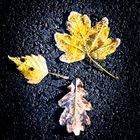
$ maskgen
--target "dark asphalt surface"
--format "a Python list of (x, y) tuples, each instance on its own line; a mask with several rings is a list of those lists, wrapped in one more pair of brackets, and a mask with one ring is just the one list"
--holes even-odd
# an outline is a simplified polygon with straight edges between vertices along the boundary
[[(1, 0), (0, 3), (0, 72), (0, 140), (83, 140), (138, 140), (138, 136), (140, 136), (140, 80), (139, 76), (140, 72), (140, 67), (139, 63), (140, 57), (140, 32), (139, 27), (140, 23), (140, 19), (138, 15), (140, 9), (138, 7), (139, 1), (137, 0), (132, 1), (122, 0), (111, 1), (107, 0), (58, 0), (36, 0), (32, 1), (28, 0)], [(87, 14), (90, 18), (93, 25), (103, 17), (107, 16), (110, 22), (111, 31), (110, 36), (119, 38), (122, 40), (121, 44), (115, 53), (107, 57), (106, 61), (100, 61), (101, 65), (114, 74), (118, 74), (121, 78), (117, 80), (111, 78), (107, 75), (99, 70), (96, 66), (87, 59), (83, 60), (83, 61), (71, 64), (61, 63), (58, 58), (63, 53), (57, 49), (53, 36), (55, 32), (67, 32), (65, 24), (68, 16), (71, 11), (76, 11), (82, 14)], [(81, 135), (77, 137), (72, 134), (67, 134), (65, 127), (59, 125), (58, 121), (63, 109), (59, 107), (57, 103), (67, 92), (67, 87), (75, 76), (79, 76), (85, 85), (85, 88), (89, 93), (87, 100), (91, 102), (93, 106), (93, 110), (88, 113), (92, 122)], [(30, 55), (31, 54), (41, 54), (46, 58), (48, 66), (51, 71), (65, 75), (70, 76), (70, 80), (65, 80), (49, 75), (43, 79), (41, 83), (37, 85), (31, 85), (26, 83), (26, 81), (17, 69), (14, 64), (7, 59), (7, 55), (14, 56)]]

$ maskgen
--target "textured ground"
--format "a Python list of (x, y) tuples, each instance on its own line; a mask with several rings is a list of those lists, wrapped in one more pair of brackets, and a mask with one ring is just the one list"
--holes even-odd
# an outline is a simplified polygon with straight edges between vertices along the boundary
[[(138, 135), (140, 135), (140, 77), (139, 79), (140, 69), (139, 65), (140, 55), (139, 21), (138, 12), (138, 0), (133, 1), (119, 0), (115, 1), (93, 0), (43, 0), (31, 2), (28, 0), (10, 0), (12, 1), (2, 0), (0, 3), (0, 27), (0, 82), (0, 132), (1, 140), (75, 140), (138, 140)], [(120, 46), (116, 52), (108, 57), (105, 61), (100, 62), (103, 66), (114, 74), (118, 74), (121, 78), (118, 80), (114, 80), (104, 73), (102, 72), (86, 59), (80, 62), (69, 64), (60, 62), (58, 58), (63, 53), (56, 48), (54, 38), (53, 36), (55, 32), (67, 32), (65, 24), (68, 16), (71, 11), (76, 11), (87, 15), (92, 19), (92, 26), (103, 17), (105, 16), (109, 18), (111, 30), (110, 36), (121, 38), (122, 42)], [(80, 136), (76, 137), (72, 134), (67, 134), (65, 127), (60, 126), (58, 122), (59, 117), (63, 110), (57, 104), (58, 100), (65, 95), (67, 91), (66, 87), (70, 84), (71, 80), (77, 76), (84, 80), (85, 88), (89, 93), (87, 100), (91, 102), (94, 109), (88, 113), (91, 118), (92, 122)], [(28, 55), (32, 53), (35, 54), (42, 54), (47, 60), (50, 71), (70, 76), (70, 80), (60, 79), (50, 75), (44, 78), (40, 84), (36, 85), (29, 85), (20, 73), (20, 72), (16, 70), (15, 65), (7, 59), (7, 55), (14, 56)]]

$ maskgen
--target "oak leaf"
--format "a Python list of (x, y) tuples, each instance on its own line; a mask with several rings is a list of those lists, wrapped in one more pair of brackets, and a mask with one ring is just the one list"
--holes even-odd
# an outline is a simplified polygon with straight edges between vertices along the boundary
[(68, 17), (67, 28), (70, 34), (55, 33), (54, 37), (56, 42), (56, 46), (62, 51), (65, 52), (61, 57), (60, 55), (60, 60), (67, 63), (71, 63), (82, 60), (86, 57), (90, 58), (97, 66), (111, 76), (115, 78), (119, 78), (112, 75), (112, 74), (107, 71), (94, 60), (95, 59), (103, 60), (106, 59), (106, 56), (115, 52), (120, 43), (120, 39), (118, 38), (115, 39), (109, 38), (108, 37), (110, 29), (108, 26), (109, 23), (107, 18), (105, 17), (93, 27), (91, 27), (91, 22), (87, 15), (82, 15), (76, 12), (72, 11)]
[(48, 69), (45, 58), (43, 56), (39, 55), (36, 55), (38, 56), (32, 54), (31, 56), (25, 55), (27, 56), (17, 57), (12, 57), (8, 56), (8, 58), (14, 62), (17, 66), (17, 68), (24, 76), (28, 81), (27, 82), (31, 84), (38, 84), (46, 75), (50, 74), (58, 76), (63, 78), (68, 79), (68, 77), (63, 76), (53, 73), (49, 72)]
[(83, 84), (81, 80), (79, 78), (75, 78), (77, 79), (73, 80), (71, 84), (68, 88), (70, 90), (63, 98), (58, 101), (59, 106), (63, 108), (65, 108), (63, 112), (60, 117), (59, 121), (60, 125), (66, 125), (67, 129), (67, 130), (69, 133), (74, 132), (75, 135), (79, 135), (80, 133), (80, 131), (84, 131), (85, 127), (85, 125), (90, 125), (91, 122), (89, 117), (86, 112), (92, 109), (92, 105), (85, 99), (83, 98), (88, 95), (87, 91), (83, 88)]

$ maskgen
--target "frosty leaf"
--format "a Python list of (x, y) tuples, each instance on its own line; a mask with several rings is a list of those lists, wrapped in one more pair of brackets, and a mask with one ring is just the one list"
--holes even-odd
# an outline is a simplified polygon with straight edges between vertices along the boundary
[(67, 27), (70, 34), (55, 33), (55, 35), (54, 35), (57, 47), (62, 51), (65, 52), (61, 57), (60, 55), (60, 60), (67, 63), (71, 63), (82, 60), (86, 57), (90, 58), (98, 67), (107, 73), (111, 76), (115, 78), (118, 78), (114, 76), (107, 71), (94, 60), (95, 59), (103, 60), (106, 59), (106, 56), (115, 52), (120, 43), (120, 39), (118, 38), (115, 39), (109, 38), (108, 37), (110, 29), (108, 26), (109, 23), (107, 18), (106, 17), (104, 18), (93, 27), (91, 27), (91, 22), (87, 15), (82, 15), (76, 12), (74, 12), (72, 11), (69, 16), (68, 18)]
[(24, 76), (28, 81), (27, 82), (31, 84), (38, 84), (46, 75), (51, 74), (67, 79), (67, 77), (56, 74), (49, 72), (48, 71), (48, 70), (45, 58), (43, 56), (39, 55), (36, 55), (38, 56), (32, 54), (31, 56), (25, 55), (27, 56), (17, 57), (10, 57), (9, 55), (9, 59), (13, 61), (17, 66), (17, 68)]
[(75, 135), (79, 135), (80, 133), (80, 131), (84, 131), (85, 127), (85, 125), (90, 125), (90, 119), (86, 112), (86, 110), (88, 111), (92, 109), (92, 105), (85, 99), (83, 98), (88, 95), (87, 91), (85, 90), (84, 90), (82, 81), (78, 78), (75, 79), (77, 80), (73, 80), (71, 84), (68, 88), (70, 90), (62, 99), (58, 101), (59, 106), (65, 109), (61, 115), (59, 121), (60, 125), (66, 125), (67, 129), (67, 130), (69, 133), (74, 132)]

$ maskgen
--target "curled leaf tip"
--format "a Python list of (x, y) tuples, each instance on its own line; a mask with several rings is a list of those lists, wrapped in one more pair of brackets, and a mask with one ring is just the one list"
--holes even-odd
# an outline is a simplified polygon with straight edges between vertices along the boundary
[(102, 20), (106, 22), (108, 25), (109, 23), (109, 21), (107, 17), (103, 17)]

